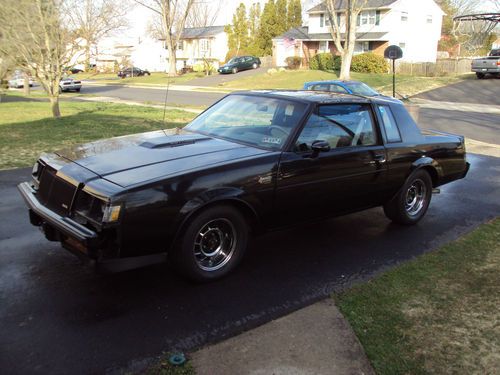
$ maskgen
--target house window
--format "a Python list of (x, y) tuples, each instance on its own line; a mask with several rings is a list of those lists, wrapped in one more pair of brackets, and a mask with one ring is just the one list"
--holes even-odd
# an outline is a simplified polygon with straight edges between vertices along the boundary
[(408, 20), (408, 12), (402, 11), (401, 14), (401, 21), (403, 22), (407, 22)]
[(329, 26), (330, 24), (330, 18), (328, 14), (325, 15), (323, 12), (321, 15), (320, 13), (320, 27)]
[(328, 52), (329, 50), (328, 41), (320, 41), (319, 44), (319, 52)]
[(371, 51), (371, 43), (368, 41), (364, 41), (366, 42), (356, 42), (355, 44), (354, 53), (357, 54), (369, 52)]
[(201, 51), (205, 52), (209, 51), (210, 47), (210, 40), (206, 39), (201, 39), (200, 42), (200, 47)]
[(361, 12), (360, 23), (362, 25), (375, 25), (377, 20), (377, 12), (373, 10), (371, 11), (365, 11)]
[(178, 51), (179, 50), (183, 50), (184, 46), (183, 47), (183, 42), (184, 41), (180, 40), (177, 46)]
[(433, 22), (433, 16), (431, 15), (427, 15), (427, 19), (426, 20), (428, 24), (432, 24)]

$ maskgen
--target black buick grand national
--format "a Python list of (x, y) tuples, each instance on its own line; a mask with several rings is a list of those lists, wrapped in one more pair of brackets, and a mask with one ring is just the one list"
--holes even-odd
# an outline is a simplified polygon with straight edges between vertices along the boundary
[(201, 281), (214, 279), (227, 274), (239, 263), (245, 251), (250, 234), (380, 206), (390, 220), (403, 224), (415, 224), (425, 215), (434, 188), (465, 176), (468, 170), (463, 137), (449, 134), (420, 131), (400, 101), (383, 97), (368, 98), (348, 95), (305, 91), (254, 91), (228, 95), (205, 111), (183, 129), (142, 133), (95, 142), (41, 157), (33, 168), (33, 181), (20, 184), (19, 189), (28, 206), (31, 224), (42, 227), (47, 239), (60, 242), (66, 249), (92, 260), (105, 270), (124, 270), (170, 259), (177, 269), (190, 278)]

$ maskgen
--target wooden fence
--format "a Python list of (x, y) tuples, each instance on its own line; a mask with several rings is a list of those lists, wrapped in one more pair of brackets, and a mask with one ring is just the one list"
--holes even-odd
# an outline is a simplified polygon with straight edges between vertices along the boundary
[(396, 72), (402, 74), (406, 74), (418, 76), (438, 76), (458, 74), (462, 74), (471, 72), (471, 65), (472, 59), (466, 58), (462, 59), (440, 59), (435, 63), (413, 63), (397, 61), (396, 64)]

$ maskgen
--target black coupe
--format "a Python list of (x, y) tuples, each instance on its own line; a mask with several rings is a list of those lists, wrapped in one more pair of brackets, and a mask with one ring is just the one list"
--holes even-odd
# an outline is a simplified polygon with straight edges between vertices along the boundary
[(366, 97), (310, 91), (255, 91), (230, 94), (206, 110), (183, 129), (163, 130), (103, 140), (42, 156), (33, 167), (33, 181), (20, 184), (19, 189), (28, 206), (31, 223), (42, 228), (49, 240), (60, 241), (63, 247), (94, 262), (105, 270), (123, 270), (169, 260), (185, 275), (192, 279), (204, 281), (218, 278), (230, 272), (241, 261), (251, 234), (375, 207), (382, 206), (388, 218), (397, 223), (408, 225), (417, 223), (426, 213), (434, 188), (467, 175), (468, 167), (463, 137), (444, 133), (421, 132), (400, 101), (384, 97)]

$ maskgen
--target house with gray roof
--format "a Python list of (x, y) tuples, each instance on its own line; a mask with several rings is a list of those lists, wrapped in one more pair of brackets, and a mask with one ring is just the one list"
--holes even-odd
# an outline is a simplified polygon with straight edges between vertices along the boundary
[(225, 60), (228, 49), (228, 40), (227, 35), (224, 30), (224, 26), (208, 26), (206, 27), (185, 28), (182, 33), (176, 53), (178, 69), (179, 70), (185, 67), (191, 67), (202, 64), (206, 61), (209, 61), (217, 69), (220, 62)]
[[(389, 45), (399, 45), (403, 50), (403, 60), (415, 62), (435, 62), (437, 57), (437, 46), (441, 36), (442, 20), (444, 13), (434, 0), (368, 0), (357, 20), (357, 26), (355, 54), (370, 52), (381, 55)], [(273, 39), (273, 63), (277, 66), (286, 66), (286, 58), (290, 56), (297, 56), (301, 57), (305, 66), (309, 64), (310, 58), (319, 53), (329, 52), (338, 55), (332, 36), (331, 30), (330, 17), (325, 3), (320, 3), (307, 11), (309, 25), (292, 29)], [(336, 0), (336, 7), (337, 12), (335, 16), (341, 32), (341, 40), (344, 41), (346, 25), (345, 12), (347, 0)]]

